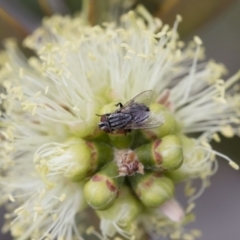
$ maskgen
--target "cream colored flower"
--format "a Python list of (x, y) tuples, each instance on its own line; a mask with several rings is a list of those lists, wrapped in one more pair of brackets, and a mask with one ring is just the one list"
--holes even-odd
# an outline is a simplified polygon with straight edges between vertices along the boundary
[[(100, 26), (90, 27), (80, 15), (74, 18), (57, 16), (44, 20), (43, 25), (25, 40), (25, 45), (35, 51), (36, 56), (26, 59), (12, 41), (6, 41), (6, 51), (2, 54), (0, 78), (0, 82), (5, 89), (1, 94), (2, 111), (1, 116), (1, 141), (0, 145), (1, 169), (0, 190), (2, 203), (6, 203), (9, 211), (4, 230), (10, 230), (15, 239), (83, 239), (85, 234), (94, 234), (101, 239), (113, 238), (117, 234), (130, 239), (139, 239), (145, 232), (158, 240), (160, 235), (170, 234), (171, 238), (191, 239), (200, 235), (198, 231), (185, 232), (183, 225), (192, 219), (191, 211), (194, 206), (193, 202), (209, 184), (209, 179), (217, 170), (216, 155), (226, 159), (233, 168), (238, 169), (238, 165), (226, 156), (213, 150), (210, 144), (211, 140), (220, 141), (219, 132), (228, 138), (239, 134), (240, 110), (237, 80), (240, 78), (239, 72), (225, 81), (221, 79), (226, 70), (221, 64), (203, 61), (204, 54), (201, 40), (197, 36), (187, 47), (179, 38), (176, 29), (182, 17), (178, 16), (172, 28), (153, 18), (140, 6), (137, 13), (131, 12), (121, 18), (121, 27), (113, 23), (105, 23)], [(99, 118), (96, 114), (106, 113), (105, 109), (115, 109), (114, 104), (120, 101), (124, 103), (144, 90), (154, 90), (156, 95), (155, 102), (150, 105), (151, 110), (162, 115), (165, 121), (159, 128), (129, 133), (125, 136), (112, 134), (108, 135), (97, 129)], [(189, 199), (189, 205), (184, 211), (174, 199), (174, 185), (182, 181), (186, 181), (186, 195)], [(140, 164), (134, 174), (118, 174), (127, 160)], [(100, 233), (93, 229), (93, 222), (88, 212), (88, 205), (92, 206), (100, 220)], [(202, 179), (202, 187), (198, 192), (191, 184), (194, 178)], [(195, 139), (186, 136), (192, 133), (202, 133)], [(142, 157), (144, 153), (149, 154), (149, 163)], [(147, 150), (154, 149), (153, 153)]]

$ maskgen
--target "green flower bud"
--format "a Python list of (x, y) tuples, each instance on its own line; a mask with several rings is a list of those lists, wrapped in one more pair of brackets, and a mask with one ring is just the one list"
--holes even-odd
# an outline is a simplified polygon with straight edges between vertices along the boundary
[(91, 155), (91, 150), (86, 144), (84, 140), (80, 139), (78, 139), (76, 143), (72, 145), (67, 149), (63, 155), (64, 157), (68, 159), (69, 164), (65, 171), (64, 176), (65, 177), (72, 181), (79, 181), (83, 178), (86, 177), (91, 167), (91, 161), (90, 163)]
[(115, 162), (112, 162), (106, 165), (87, 182), (84, 187), (84, 193), (85, 199), (90, 206), (94, 209), (99, 210), (103, 210), (107, 209), (113, 205), (115, 201), (118, 196), (119, 190), (123, 183), (124, 178), (119, 176), (118, 175), (118, 167)]
[(184, 164), (183, 165), (183, 166), (176, 170), (166, 173), (166, 175), (174, 181), (174, 183), (178, 183), (183, 181), (189, 177), (189, 172), (187, 168), (186, 168)]
[(65, 152), (62, 157), (69, 159), (69, 163), (64, 174), (65, 177), (72, 181), (79, 181), (88, 176), (94, 172), (108, 162), (113, 161), (113, 151), (111, 147), (106, 144), (102, 143), (94, 142), (87, 142), (81, 139), (77, 138), (70, 138), (66, 143), (72, 144)]
[(121, 149), (125, 149), (129, 148), (132, 144), (133, 138), (133, 134), (129, 134), (121, 133), (114, 134), (110, 133), (109, 136), (111, 144), (116, 148)]
[(170, 199), (173, 198), (174, 192), (174, 185), (170, 178), (165, 177), (160, 173), (148, 173), (144, 175), (139, 175), (139, 174), (129, 178), (133, 189), (141, 201), (146, 207), (153, 208), (158, 207), (165, 202)]
[(88, 141), (101, 142), (108, 143), (109, 145), (110, 141), (108, 135), (108, 134), (100, 129), (96, 128), (93, 134), (88, 136), (85, 139)]
[(131, 147), (131, 149), (134, 149), (144, 144), (151, 143), (149, 142), (153, 141), (157, 139), (157, 137), (155, 133), (152, 134), (152, 132), (147, 130), (134, 130), (132, 134), (133, 134), (133, 141)]
[(97, 211), (97, 213), (100, 218), (102, 223), (104, 224), (104, 221), (112, 221), (113, 224), (117, 224), (120, 228), (129, 233), (131, 233), (132, 228), (134, 223), (134, 221), (141, 212), (142, 210), (142, 206), (138, 199), (133, 195), (128, 187), (123, 187), (120, 192), (119, 196), (113, 206), (112, 206), (108, 209), (104, 211)]
[[(173, 171), (167, 173), (168, 178), (169, 177), (176, 183), (183, 181), (188, 178), (192, 176), (197, 176), (201, 175), (202, 172), (206, 172), (208, 170), (206, 169), (202, 169), (199, 164), (201, 160), (205, 158), (204, 153), (204, 151), (200, 149), (196, 149), (196, 144), (194, 140), (185, 136), (186, 135), (180, 135), (179, 137), (182, 143), (184, 160), (183, 163), (180, 168), (177, 169)], [(205, 165), (203, 165), (207, 168), (209, 166)]]
[(101, 110), (100, 109), (99, 115), (105, 115), (103, 114), (111, 113), (117, 110), (116, 103), (113, 102), (105, 105), (104, 106)]
[(182, 164), (183, 160), (183, 154), (182, 145), (180, 140), (177, 136), (173, 135), (169, 135), (162, 138), (161, 141), (157, 147), (156, 145), (155, 152), (158, 152), (162, 159), (162, 163), (161, 168), (165, 170), (171, 170), (179, 168)]
[(151, 111), (156, 114), (160, 114), (163, 118), (164, 119), (164, 123), (160, 126), (159, 127), (148, 130), (145, 130), (148, 136), (152, 137), (156, 134), (156, 138), (161, 138), (165, 136), (170, 134), (174, 134), (178, 132), (178, 126), (174, 116), (167, 108), (162, 105), (157, 103), (154, 103), (150, 105), (150, 107)]
[(99, 169), (107, 163), (111, 162), (113, 160), (114, 156), (113, 152), (113, 148), (107, 144), (100, 142), (86, 142), (89, 148), (90, 147), (92, 151), (91, 160), (91, 169), (90, 174), (92, 174), (97, 170)]
[(183, 159), (182, 147), (180, 139), (177, 136), (173, 135), (168, 135), (151, 143), (143, 145), (135, 149), (138, 159), (146, 168), (151, 167), (156, 168), (160, 168), (166, 170), (171, 170), (179, 168), (181, 166)]
[[(98, 122), (98, 118), (95, 113), (97, 113), (98, 109), (99, 109), (99, 105), (95, 103), (88, 103), (88, 113), (91, 117), (83, 121), (79, 122), (73, 122), (67, 123), (68, 130), (72, 133), (71, 134), (77, 137), (84, 138), (87, 136), (92, 135), (96, 127)], [(79, 110), (80, 109), (76, 110), (79, 111)]]

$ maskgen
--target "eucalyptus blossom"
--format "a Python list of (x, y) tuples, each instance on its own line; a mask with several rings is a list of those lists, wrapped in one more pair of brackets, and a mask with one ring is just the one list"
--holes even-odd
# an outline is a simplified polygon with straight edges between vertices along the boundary
[[(44, 19), (41, 27), (25, 39), (24, 44), (35, 52), (34, 56), (27, 58), (22, 54), (13, 40), (6, 41), (5, 50), (1, 55), (1, 64), (0, 81), (4, 89), (0, 96), (2, 105), (0, 142), (1, 170), (0, 186), (1, 202), (6, 204), (8, 212), (5, 216), (6, 220), (4, 231), (10, 230), (14, 239), (55, 239), (62, 240), (83, 239), (88, 234), (92, 234), (101, 239), (116, 239), (120, 236), (127, 239), (139, 239), (147, 235), (157, 240), (162, 236), (168, 236), (173, 239), (193, 239), (201, 234), (198, 230), (186, 231), (183, 226), (193, 219), (194, 201), (209, 184), (210, 177), (217, 171), (218, 163), (216, 157), (220, 157), (228, 162), (231, 167), (238, 169), (238, 165), (225, 155), (212, 149), (211, 141), (221, 141), (219, 133), (227, 137), (232, 137), (239, 134), (240, 115), (239, 72), (228, 79), (221, 79), (226, 71), (222, 64), (204, 61), (204, 51), (201, 39), (196, 36), (187, 46), (179, 39), (177, 28), (182, 18), (178, 15), (172, 28), (153, 17), (140, 6), (136, 12), (130, 12), (121, 17), (120, 26), (113, 22), (94, 26), (90, 26), (82, 16), (55, 16)], [(99, 115), (116, 111), (118, 102), (125, 103), (138, 94), (147, 90), (154, 90), (155, 97), (149, 107), (151, 112), (162, 117), (164, 121), (160, 127), (144, 130), (134, 130), (126, 134), (120, 132), (106, 133), (98, 129)], [(175, 186), (181, 182), (185, 182), (186, 188), (187, 207), (181, 207), (175, 194)], [(195, 189), (192, 184), (195, 179), (200, 179), (203, 186), (199, 189)], [(98, 228), (93, 220), (93, 213), (99, 221)]]

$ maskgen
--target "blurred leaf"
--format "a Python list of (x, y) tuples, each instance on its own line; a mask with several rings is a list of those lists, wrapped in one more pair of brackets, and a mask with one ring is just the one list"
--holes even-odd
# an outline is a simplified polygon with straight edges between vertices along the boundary
[(213, 141), (211, 144), (213, 148), (214, 149), (226, 155), (232, 159), (237, 163), (240, 164), (239, 153), (240, 140), (239, 137), (235, 136), (232, 138), (227, 138), (221, 135), (220, 134), (221, 142), (219, 143)]
[[(36, 14), (42, 17), (45, 16), (50, 16), (55, 13), (57, 13), (64, 14), (69, 13), (69, 6), (67, 2), (68, 0), (26, 0), (22, 0), (22, 3), (35, 14)], [(75, 7), (80, 4), (81, 6), (81, 0), (69, 0), (71, 1), (77, 5), (73, 7)], [(79, 8), (76, 8), (76, 11), (79, 11)]]
[(135, 6), (136, 0), (87, 0), (83, 0), (82, 3), (82, 7), (87, 13), (88, 19), (89, 21), (92, 25), (99, 24), (105, 21), (118, 21), (119, 17), (126, 12), (132, 9), (133, 6)]
[(154, 14), (163, 3), (166, 2), (171, 3), (169, 2), (174, 2), (176, 1), (168, 0), (136, 0), (134, 6), (139, 5), (137, 4), (141, 4), (144, 5), (147, 10), (151, 13)]
[(176, 15), (179, 14), (183, 17), (183, 21), (179, 27), (179, 32), (183, 37), (201, 25), (212, 18), (218, 13), (226, 9), (228, 6), (237, 1), (231, 0), (199, 0), (166, 0), (161, 3), (158, 8), (154, 13), (154, 15), (162, 19), (162, 21), (171, 25), (174, 23)]
[(31, 11), (35, 14), (42, 17), (44, 16), (44, 14), (37, 0), (21, 0), (22, 4), (23, 4)]
[[(183, 16), (183, 22), (180, 24), (179, 29), (181, 36), (185, 36), (224, 9), (232, 3), (237, 2), (233, 0), (178, 0), (20, 0), (6, 0), (4, 1), (0, 1), (0, 6), (6, 5), (9, 9), (1, 8), (0, 21), (0, 38), (11, 36), (21, 39), (34, 29), (40, 24), (41, 18), (45, 15), (49, 16), (55, 13), (65, 14), (70, 12), (73, 13), (77, 12), (84, 8), (86, 14), (92, 25), (98, 24), (104, 21), (108, 21), (117, 20), (121, 15), (129, 10), (134, 9), (138, 4), (142, 4), (154, 15), (162, 19), (164, 23), (172, 25), (175, 20), (176, 15), (179, 14)], [(34, 23), (33, 19), (36, 20)]]
[[(63, 14), (61, 15), (70, 14), (70, 11), (68, 6), (67, 5), (65, 0), (39, 0), (37, 1), (45, 3), (46, 7), (48, 7), (52, 14), (54, 13)], [(80, 2), (80, 0), (77, 1)]]
[(73, 13), (74, 13), (81, 10), (82, 6), (82, 0), (65, 0), (66, 5), (68, 6), (72, 14)]
[(9, 37), (13, 37), (19, 39), (23, 39), (28, 33), (27, 29), (7, 12), (2, 8), (0, 8), (0, 39), (3, 39)]
[(51, 8), (50, 2), (47, 0), (37, 0), (38, 3), (41, 9), (44, 14), (44, 15), (49, 16), (50, 16), (54, 13), (53, 12)]

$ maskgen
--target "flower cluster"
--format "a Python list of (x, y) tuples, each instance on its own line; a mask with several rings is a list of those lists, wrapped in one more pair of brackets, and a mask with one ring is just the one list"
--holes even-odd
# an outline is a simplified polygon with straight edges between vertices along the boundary
[[(43, 21), (43, 25), (24, 41), (25, 46), (33, 50), (36, 54), (28, 59), (20, 52), (13, 40), (8, 40), (5, 45), (6, 49), (1, 55), (0, 82), (2, 86), (1, 94), (0, 153), (1, 169), (0, 184), (1, 202), (6, 204), (8, 210), (4, 231), (10, 230), (15, 239), (83, 239), (86, 234), (93, 234), (100, 239), (107, 239), (119, 236), (129, 239), (139, 239), (146, 234), (156, 239), (168, 235), (173, 239), (193, 239), (201, 234), (196, 229), (186, 233), (183, 226), (193, 219), (192, 211), (195, 200), (209, 184), (209, 178), (217, 171), (216, 155), (226, 159), (233, 168), (238, 169), (238, 165), (226, 156), (213, 150), (209, 143), (213, 140), (220, 141), (219, 131), (227, 138), (239, 133), (240, 100), (238, 80), (240, 76), (239, 72), (224, 82), (221, 77), (227, 70), (219, 63), (202, 61), (204, 54), (201, 41), (197, 36), (187, 47), (179, 38), (176, 29), (182, 17), (178, 16), (172, 28), (153, 18), (140, 6), (136, 12), (130, 12), (122, 17), (120, 27), (113, 23), (104, 23), (100, 26), (90, 27), (82, 16), (70, 17), (54, 16)], [(128, 101), (138, 94), (147, 90), (154, 90), (155, 95), (149, 106), (150, 111), (164, 119), (160, 127), (144, 130), (134, 130), (130, 133), (125, 134), (118, 132), (108, 134), (98, 129), (99, 115), (116, 111), (115, 103)], [(177, 201), (174, 192), (175, 186), (180, 182), (186, 182), (187, 206), (183, 208)], [(193, 179), (201, 179), (202, 187), (198, 190), (192, 186)], [(95, 230), (96, 224), (95, 213), (99, 220), (99, 230)], [(195, 138), (189, 137), (196, 132)]]

